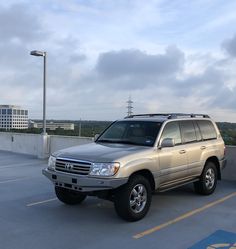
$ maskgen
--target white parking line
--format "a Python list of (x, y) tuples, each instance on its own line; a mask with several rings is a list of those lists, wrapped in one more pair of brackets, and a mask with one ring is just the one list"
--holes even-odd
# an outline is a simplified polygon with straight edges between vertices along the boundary
[(28, 204), (25, 206), (29, 207), (37, 205), (42, 204), (49, 202), (51, 202), (57, 200), (57, 198), (54, 198), (46, 200), (33, 203)]
[(19, 163), (21, 164), (17, 163), (9, 165), (0, 166), (0, 170), (4, 169), (13, 168), (28, 166), (35, 166), (42, 165), (42, 167), (46, 165), (47, 164), (39, 163), (34, 163), (33, 161), (29, 163)]
[(12, 182), (15, 182), (23, 180), (31, 179), (33, 177), (29, 178), (28, 177), (26, 178), (25, 176), (24, 178), (20, 178), (12, 179), (8, 180), (0, 181), (0, 185), (1, 184)]

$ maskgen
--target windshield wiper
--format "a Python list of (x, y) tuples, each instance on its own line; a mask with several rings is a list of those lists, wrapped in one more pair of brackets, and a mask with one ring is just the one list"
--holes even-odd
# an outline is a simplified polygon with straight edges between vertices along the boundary
[(119, 140), (115, 142), (117, 143), (126, 144), (139, 145), (141, 144), (137, 143), (127, 140)]
[(118, 141), (106, 139), (98, 139), (100, 140), (96, 141), (97, 142), (110, 143), (115, 143)]
[(102, 143), (112, 143), (127, 144), (133, 145), (146, 146), (143, 144), (137, 143), (127, 140), (113, 140), (105, 139), (101, 139), (97, 141), (97, 143), (101, 142)]

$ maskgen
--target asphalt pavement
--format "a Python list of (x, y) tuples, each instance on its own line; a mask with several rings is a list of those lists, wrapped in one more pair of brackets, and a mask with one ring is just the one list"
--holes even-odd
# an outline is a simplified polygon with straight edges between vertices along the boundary
[(0, 151), (0, 249), (108, 249), (112, 248), (135, 249), (147, 248), (156, 249), (187, 249), (219, 230), (236, 234), (236, 169), (234, 155), (236, 159), (236, 148), (229, 148), (228, 155), (230, 162), (223, 175), (223, 180), (219, 182), (215, 193), (210, 196), (196, 195), (191, 184), (171, 191), (153, 195), (151, 208), (148, 214), (143, 220), (133, 223), (126, 222), (120, 219), (116, 214), (112, 203), (95, 198), (89, 197), (80, 206), (67, 206), (56, 199), (53, 189), (53, 185), (42, 175), (41, 170), (45, 167), (47, 162), (31, 156)]

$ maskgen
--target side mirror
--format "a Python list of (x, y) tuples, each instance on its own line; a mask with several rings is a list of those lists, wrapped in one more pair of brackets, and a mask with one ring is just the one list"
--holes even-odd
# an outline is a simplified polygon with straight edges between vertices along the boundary
[(96, 141), (100, 135), (101, 134), (95, 134), (94, 139), (94, 141)]
[(165, 138), (161, 143), (161, 148), (170, 147), (174, 147), (175, 146), (175, 142), (173, 138)]

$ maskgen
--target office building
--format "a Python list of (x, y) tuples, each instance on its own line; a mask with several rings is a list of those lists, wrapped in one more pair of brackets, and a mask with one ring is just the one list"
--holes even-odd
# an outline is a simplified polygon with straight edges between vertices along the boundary
[(25, 110), (20, 107), (21, 106), (9, 105), (0, 105), (0, 129), (10, 130), (11, 129), (27, 129), (28, 127), (28, 110)]
[[(46, 125), (46, 129), (49, 130), (63, 129), (66, 130), (74, 130), (74, 123), (58, 122), (47, 122)], [(41, 122), (35, 122), (31, 120), (30, 123), (30, 127), (33, 128), (41, 128), (39, 129), (43, 128), (43, 123)]]

